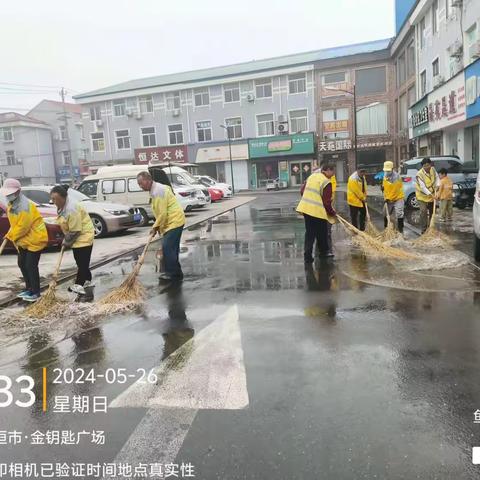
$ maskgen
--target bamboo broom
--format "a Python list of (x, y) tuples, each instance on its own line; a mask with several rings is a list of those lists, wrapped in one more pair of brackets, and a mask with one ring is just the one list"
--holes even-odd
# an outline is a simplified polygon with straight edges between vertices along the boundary
[(138, 275), (143, 264), (149, 247), (155, 237), (156, 233), (151, 233), (141, 255), (132, 271), (119, 287), (114, 290), (98, 301), (97, 306), (98, 313), (103, 314), (111, 314), (123, 311), (131, 311), (136, 309), (144, 299), (145, 295), (145, 291), (143, 286), (138, 279)]
[(392, 247), (382, 244), (382, 242), (359, 230), (352, 225), (347, 221), (337, 214), (337, 217), (346, 230), (354, 236), (354, 240), (362, 249), (366, 255), (396, 259), (413, 259), (418, 258), (418, 255), (406, 251), (401, 249)]
[(371, 220), (371, 219), (367, 203), (365, 201), (366, 216), (366, 220), (367, 220), (365, 229), (365, 233), (375, 238), (379, 237), (381, 233), (380, 232), (376, 227)]
[(388, 209), (388, 206), (385, 202), (384, 209), (384, 214), (386, 215), (387, 221), (387, 226), (384, 230), (379, 236), (379, 240), (383, 242), (388, 242), (394, 240), (397, 236), (397, 232), (391, 219)]
[(65, 247), (62, 246), (61, 250), (52, 279), (46, 292), (36, 303), (30, 306), (25, 310), (24, 314), (29, 317), (34, 318), (39, 318), (39, 319), (47, 317), (58, 304), (61, 303), (56, 296), (56, 287), (59, 273), (65, 250)]
[(436, 204), (436, 200), (434, 197), (433, 206), (433, 211), (430, 223), (427, 229), (419, 238), (415, 240), (415, 244), (422, 246), (422, 245), (427, 246), (431, 244), (442, 243), (446, 246), (450, 246), (452, 244), (452, 240), (447, 236), (438, 231), (435, 227), (435, 218), (437, 205)]
[(3, 252), (3, 251), (5, 248), (8, 242), (8, 239), (6, 238), (5, 237), (1, 245), (0, 246), (0, 256)]

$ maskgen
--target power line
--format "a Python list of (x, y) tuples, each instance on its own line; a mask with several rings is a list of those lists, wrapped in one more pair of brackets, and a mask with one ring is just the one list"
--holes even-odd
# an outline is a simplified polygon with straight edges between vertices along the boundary
[(0, 85), (5, 85), (21, 87), (37, 87), (51, 89), (57, 90), (63, 87), (59, 86), (40, 85), (36, 84), (20, 84), (16, 83), (0, 82)]

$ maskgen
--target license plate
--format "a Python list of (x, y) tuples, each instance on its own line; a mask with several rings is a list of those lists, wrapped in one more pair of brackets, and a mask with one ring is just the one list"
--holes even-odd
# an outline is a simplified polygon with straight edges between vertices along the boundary
[(134, 214), (134, 221), (139, 221), (137, 222), (141, 221), (142, 217), (142, 215), (140, 214)]

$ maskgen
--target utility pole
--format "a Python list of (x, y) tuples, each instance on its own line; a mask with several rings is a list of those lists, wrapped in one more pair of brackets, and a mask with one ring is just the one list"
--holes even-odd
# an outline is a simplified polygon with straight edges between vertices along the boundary
[(63, 86), (60, 92), (59, 92), (62, 100), (63, 114), (63, 118), (65, 130), (66, 139), (68, 148), (69, 156), (69, 161), (67, 167), (69, 165), (72, 182), (74, 181), (73, 162), (70, 137), (69, 135), (68, 120), (66, 109), (65, 101), (66, 91)]
[(358, 139), (357, 116), (356, 93), (356, 86), (354, 83), (353, 88), (353, 107), (354, 129), (354, 138), (355, 136), (354, 143), (354, 171), (357, 171), (358, 167)]

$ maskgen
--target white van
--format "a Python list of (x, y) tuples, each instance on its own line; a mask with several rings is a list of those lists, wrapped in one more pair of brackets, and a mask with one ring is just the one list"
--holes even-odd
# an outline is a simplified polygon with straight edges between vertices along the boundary
[[(78, 188), (78, 190), (93, 199), (101, 201), (106, 201), (129, 204), (139, 209), (143, 217), (143, 224), (146, 225), (154, 216), (150, 204), (150, 198), (149, 193), (144, 191), (138, 186), (137, 179), (138, 173), (146, 170), (146, 166), (136, 165), (113, 165), (99, 168), (96, 174), (88, 176), (84, 179)], [(177, 198), (185, 211), (188, 211), (201, 205), (203, 200), (197, 198), (197, 191), (193, 187), (187, 186), (182, 188), (174, 186), (174, 190)]]

